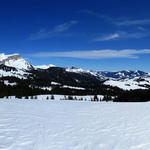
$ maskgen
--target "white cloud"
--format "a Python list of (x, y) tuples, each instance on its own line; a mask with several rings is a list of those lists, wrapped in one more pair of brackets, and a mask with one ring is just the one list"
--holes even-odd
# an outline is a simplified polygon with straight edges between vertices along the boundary
[(131, 33), (127, 32), (121, 31), (118, 33), (120, 36), (120, 38), (133, 38), (137, 39), (142, 38), (149, 36), (150, 36), (150, 35), (149, 31), (145, 32), (144, 31), (140, 32), (129, 32)]
[(96, 41), (104, 41), (113, 40), (119, 38), (121, 36), (117, 33), (113, 33), (115, 34), (111, 34), (107, 35), (94, 39)]
[(62, 33), (68, 30), (74, 25), (78, 23), (77, 21), (69, 21), (71, 22), (67, 22), (56, 26), (51, 30), (41, 29), (39, 32), (31, 34), (29, 38), (29, 40), (33, 40), (46, 39), (52, 37), (59, 36), (60, 34), (61, 33)]
[(111, 34), (109, 34), (103, 35), (94, 39), (94, 41), (107, 41), (117, 39), (136, 39), (143, 38), (149, 36), (150, 36), (150, 32), (148, 31), (133, 32), (118, 31), (118, 32)]
[(56, 32), (62, 32), (66, 31), (72, 26), (78, 23), (77, 21), (69, 21), (71, 22), (67, 22), (63, 24), (58, 25), (51, 31)]
[(106, 15), (101, 14), (94, 11), (88, 10), (82, 10), (84, 11), (80, 11), (80, 12), (89, 14), (90, 15), (94, 16), (98, 18), (103, 19), (110, 21), (112, 20), (112, 18)]
[(150, 19), (145, 19), (141, 20), (128, 20), (115, 22), (113, 23), (119, 26), (125, 26), (138, 25), (143, 25), (150, 24)]
[(146, 54), (150, 54), (150, 49), (144, 49), (140, 50), (132, 49), (116, 50), (107, 49), (105, 50), (92, 50), (78, 51), (62, 52), (43, 52), (32, 55), (35, 57), (67, 57), (74, 58), (91, 59), (96, 59), (113, 58), (139, 58), (139, 55)]
[(112, 24), (114, 24), (118, 26), (126, 26), (139, 25), (143, 25), (150, 24), (150, 19), (131, 19), (133, 20), (129, 19), (127, 21), (127, 18), (123, 17), (116, 18), (108, 16), (108, 15), (101, 14), (94, 11), (88, 10), (85, 10), (80, 12), (83, 12), (96, 17), (102, 19), (106, 20)]

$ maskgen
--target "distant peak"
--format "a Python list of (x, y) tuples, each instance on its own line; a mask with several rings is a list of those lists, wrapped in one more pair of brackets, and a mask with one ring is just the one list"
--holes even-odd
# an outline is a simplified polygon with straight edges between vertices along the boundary
[(126, 71), (125, 69), (125, 72), (129, 72), (131, 71), (127, 69)]
[(66, 71), (71, 72), (83, 72), (85, 71), (81, 68), (78, 68), (73, 66), (70, 68), (66, 68)]
[(26, 60), (22, 58), (20, 54), (16, 53), (15, 54), (11, 54), (7, 55), (3, 53), (1, 53), (0, 56), (0, 64), (3, 64), (7, 66), (14, 67), (18, 69), (23, 69), (27, 70), (32, 68), (32, 64), (31, 66)]
[(47, 69), (51, 67), (55, 67), (55, 65), (51, 64), (47, 65), (37, 65), (33, 67), (36, 69)]
[(74, 66), (72, 66), (71, 69), (80, 69)]
[(13, 58), (13, 57), (17, 59), (17, 58), (21, 58), (21, 57), (18, 53), (12, 54), (7, 55), (3, 53), (0, 53), (0, 61), (1, 61), (10, 57)]

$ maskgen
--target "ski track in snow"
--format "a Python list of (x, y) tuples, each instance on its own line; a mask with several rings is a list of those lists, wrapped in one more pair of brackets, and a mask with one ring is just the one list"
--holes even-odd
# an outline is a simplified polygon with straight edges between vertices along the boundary
[(50, 100), (0, 100), (0, 150), (150, 150), (150, 103), (114, 103), (110, 102), (106, 103), (102, 102), (86, 102)]

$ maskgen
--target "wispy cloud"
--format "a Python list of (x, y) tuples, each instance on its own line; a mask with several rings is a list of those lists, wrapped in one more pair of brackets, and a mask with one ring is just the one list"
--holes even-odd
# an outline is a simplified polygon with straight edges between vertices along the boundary
[(59, 36), (60, 34), (61, 33), (62, 33), (68, 30), (74, 25), (78, 23), (77, 21), (69, 21), (71, 22), (67, 22), (56, 26), (51, 30), (42, 29), (36, 33), (31, 34), (29, 38), (29, 40), (33, 40), (46, 39), (52, 37)]
[(118, 32), (120, 36), (120, 38), (132, 38), (136, 39), (143, 38), (149, 36), (150, 36), (150, 32), (149, 31), (145, 32), (127, 32), (121, 31), (119, 32)]
[(138, 25), (143, 25), (150, 24), (150, 19), (143, 19), (139, 20), (129, 20), (117, 21), (113, 23), (119, 26), (125, 26)]
[(110, 23), (118, 26), (125, 26), (140, 25), (145, 25), (150, 24), (150, 19), (128, 19), (124, 17), (119, 17), (115, 18), (110, 16), (95, 12), (96, 11), (88, 10), (85, 10), (80, 12), (83, 12), (96, 17), (102, 19), (106, 20)]
[(98, 13), (94, 11), (88, 10), (82, 10), (84, 11), (80, 11), (80, 12), (88, 14), (92, 16), (94, 16), (98, 18), (108, 20), (108, 21), (112, 20), (112, 18), (106, 15)]
[(137, 39), (146, 37), (150, 36), (150, 32), (149, 31), (143, 32), (145, 31), (137, 32), (131, 32), (120, 31), (110, 34), (103, 35), (94, 39), (94, 41), (106, 41), (118, 39)]
[(117, 33), (113, 33), (115, 34), (110, 34), (99, 37), (94, 39), (94, 41), (107, 41), (116, 39), (120, 37), (121, 36)]
[(97, 59), (114, 58), (139, 58), (139, 55), (146, 54), (150, 54), (150, 49), (143, 49), (139, 50), (133, 49), (115, 50), (107, 49), (105, 50), (92, 50), (78, 51), (62, 52), (45, 52), (34, 54), (33, 57), (67, 57), (74, 58), (91, 59)]
[(139, 26), (136, 28), (141, 31), (148, 31), (146, 28)]

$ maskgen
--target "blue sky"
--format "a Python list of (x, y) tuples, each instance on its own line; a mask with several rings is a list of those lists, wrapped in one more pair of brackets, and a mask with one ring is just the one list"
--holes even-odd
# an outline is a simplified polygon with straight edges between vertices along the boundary
[(125, 1), (117, 0), (57, 0), (53, 1), (49, 0), (6, 0), (1, 2), (0, 7), (0, 47), (1, 53), (11, 54), (12, 53), (19, 53), (34, 65), (47, 64), (53, 64), (57, 66), (67, 67), (74, 66), (94, 70), (121, 70), (126, 69), (133, 70), (137, 69), (150, 72), (150, 29), (150, 1), (146, 0), (127, 0)]

